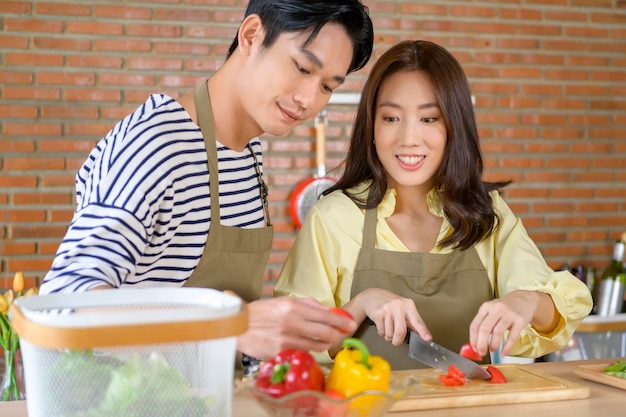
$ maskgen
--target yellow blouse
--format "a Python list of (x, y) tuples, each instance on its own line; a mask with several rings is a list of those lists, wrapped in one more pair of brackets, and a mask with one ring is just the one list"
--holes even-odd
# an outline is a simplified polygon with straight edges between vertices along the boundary
[[(535, 244), (530, 238), (522, 224), (495, 190), (491, 193), (495, 211), (501, 216), (497, 230), (486, 239), (474, 246), (486, 270), (497, 298), (516, 289), (535, 290), (550, 294), (562, 318), (554, 331), (549, 334), (541, 334), (529, 325), (522, 332), (510, 354), (514, 356), (538, 357), (561, 348), (567, 344), (577, 327), (592, 309), (592, 298), (586, 285), (567, 271), (553, 271), (547, 264)], [(319, 200), (310, 210), (287, 258), (274, 289), (274, 296), (286, 296), (311, 297), (328, 306), (341, 306), (349, 302), (354, 269), (361, 246), (365, 211), (359, 208), (341, 192), (335, 192)], [(388, 190), (377, 210), (376, 248), (391, 251), (409, 251), (389, 227), (385, 219), (393, 213), (396, 201), (395, 190)], [(444, 215), (441, 203), (432, 190), (428, 197), (430, 212), (444, 219), (437, 241), (446, 236), (450, 225)], [(430, 253), (447, 253), (454, 249), (434, 247)], [(362, 184), (356, 190), (363, 191), (366, 184)]]

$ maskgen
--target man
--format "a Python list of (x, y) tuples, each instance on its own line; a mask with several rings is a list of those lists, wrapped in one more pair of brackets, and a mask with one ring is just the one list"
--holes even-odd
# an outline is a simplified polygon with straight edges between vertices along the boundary
[(266, 358), (285, 348), (323, 351), (356, 327), (350, 320), (335, 315), (311, 299), (283, 298), (260, 300), (263, 272), (271, 248), (272, 230), (261, 171), (262, 163), (259, 134), (285, 135), (294, 127), (310, 119), (325, 106), (334, 90), (342, 84), (346, 75), (363, 67), (371, 56), (374, 30), (366, 9), (359, 0), (251, 0), (225, 63), (209, 80), (176, 100), (163, 95), (153, 95), (137, 110), (117, 124), (96, 146), (77, 175), (77, 207), (73, 220), (41, 287), (41, 293), (86, 291), (96, 289), (162, 286), (201, 286), (235, 291), (249, 302), (249, 330), (238, 338), (238, 349), (249, 356)]

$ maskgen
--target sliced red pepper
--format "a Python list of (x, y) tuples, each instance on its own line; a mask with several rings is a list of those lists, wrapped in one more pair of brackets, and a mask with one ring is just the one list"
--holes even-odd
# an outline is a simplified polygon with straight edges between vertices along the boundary
[(448, 368), (448, 376), (454, 379), (455, 379), (463, 385), (466, 383), (465, 374), (465, 373), (460, 370), (455, 366), (451, 364), (450, 364)]
[(461, 347), (460, 351), (460, 355), (468, 359), (475, 361), (482, 361), (482, 357), (479, 353), (474, 350), (470, 343), (466, 343)]
[(461, 382), (456, 378), (447, 374), (439, 374), (439, 378), (442, 383), (447, 386), (459, 386), (464, 384), (464, 382)]
[(488, 371), (491, 375), (490, 383), (507, 383), (507, 380), (503, 373), (497, 368), (493, 365), (489, 365), (488, 367), (487, 365), (487, 373)]
[(259, 376), (255, 382), (255, 386), (273, 397), (279, 397), (292, 392), (302, 390), (311, 390), (322, 391), (324, 387), (324, 376), (320, 367), (310, 353), (306, 351), (294, 349), (289, 349), (281, 352), (271, 359), (264, 362), (259, 371)]

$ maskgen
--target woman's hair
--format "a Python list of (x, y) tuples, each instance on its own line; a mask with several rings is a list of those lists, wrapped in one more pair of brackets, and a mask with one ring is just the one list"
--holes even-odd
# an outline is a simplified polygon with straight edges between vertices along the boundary
[[(342, 26), (351, 40), (353, 47), (353, 56), (348, 73), (356, 71), (364, 67), (367, 63), (371, 55), (373, 47), (373, 26), (366, 7), (358, 0), (250, 0), (247, 7), (244, 18), (255, 13), (261, 18), (265, 32), (263, 47), (269, 48), (281, 33), (310, 32), (304, 46), (306, 46), (315, 39), (322, 27), (329, 23), (335, 23)], [(227, 60), (238, 46), (238, 38), (236, 35), (227, 53)]]
[[(434, 188), (441, 200), (444, 212), (452, 227), (452, 232), (439, 243), (440, 247), (450, 246), (462, 249), (467, 249), (491, 234), (500, 219), (495, 212), (489, 192), (503, 187), (510, 182), (489, 183), (482, 180), (483, 164), (469, 84), (460, 64), (446, 49), (432, 42), (419, 40), (401, 42), (384, 53), (374, 65), (363, 89), (355, 121), (343, 174), (337, 183), (323, 193), (326, 194), (336, 190), (343, 190), (361, 209), (375, 208), (382, 200), (388, 188), (387, 175), (377, 155), (374, 143), (374, 125), (378, 95), (383, 82), (396, 73), (418, 71), (425, 75), (431, 82), (447, 132), (447, 140), (445, 152), (441, 165), (434, 175)], [(368, 194), (353, 194), (348, 190), (366, 180), (371, 180)]]

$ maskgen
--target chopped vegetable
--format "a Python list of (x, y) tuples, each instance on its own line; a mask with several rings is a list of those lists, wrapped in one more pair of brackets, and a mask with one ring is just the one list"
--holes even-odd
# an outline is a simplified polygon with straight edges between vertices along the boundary
[(490, 366), (487, 366), (487, 370), (491, 375), (490, 383), (507, 383), (507, 379), (504, 375), (499, 369), (492, 365), (488, 365)]
[(258, 377), (254, 385), (272, 397), (280, 397), (289, 393), (301, 390), (310, 390), (323, 391), (324, 387), (324, 376), (320, 367), (310, 353), (306, 351), (295, 349), (288, 349), (279, 353), (272, 359), (264, 362), (260, 369)]
[(326, 389), (330, 390), (334, 390), (342, 394), (346, 397), (352, 396), (368, 390), (376, 390), (387, 392), (389, 388), (391, 368), (388, 362), (381, 357), (370, 355), (369, 350), (365, 344), (360, 340), (355, 338), (346, 338), (343, 343), (341, 351), (337, 353), (333, 367), (328, 377), (326, 384)]
[(167, 415), (171, 417), (201, 417), (210, 412), (209, 406), (215, 401), (212, 397), (204, 398), (193, 396), (188, 381), (174, 368), (170, 367), (162, 355), (153, 352), (147, 358), (135, 353), (126, 363), (112, 355), (95, 353), (91, 350), (76, 350), (62, 353), (52, 367), (48, 369), (46, 383), (50, 385), (47, 390), (50, 394), (48, 401), (53, 415), (68, 417), (152, 417), (158, 415)]
[(450, 364), (448, 367), (448, 374), (440, 374), (439, 377), (440, 381), (445, 385), (450, 386), (456, 386), (465, 385), (466, 382), (465, 373), (460, 370), (454, 365)]
[(475, 361), (482, 361), (482, 357), (479, 353), (474, 350), (470, 343), (466, 343), (461, 347), (460, 351), (460, 355), (468, 359)]
[(613, 363), (603, 370), (605, 374), (621, 378), (626, 378), (626, 360), (618, 360), (617, 362)]
[(447, 386), (459, 386), (464, 385), (464, 382), (461, 382), (457, 379), (447, 374), (439, 374), (439, 378), (442, 383)]

